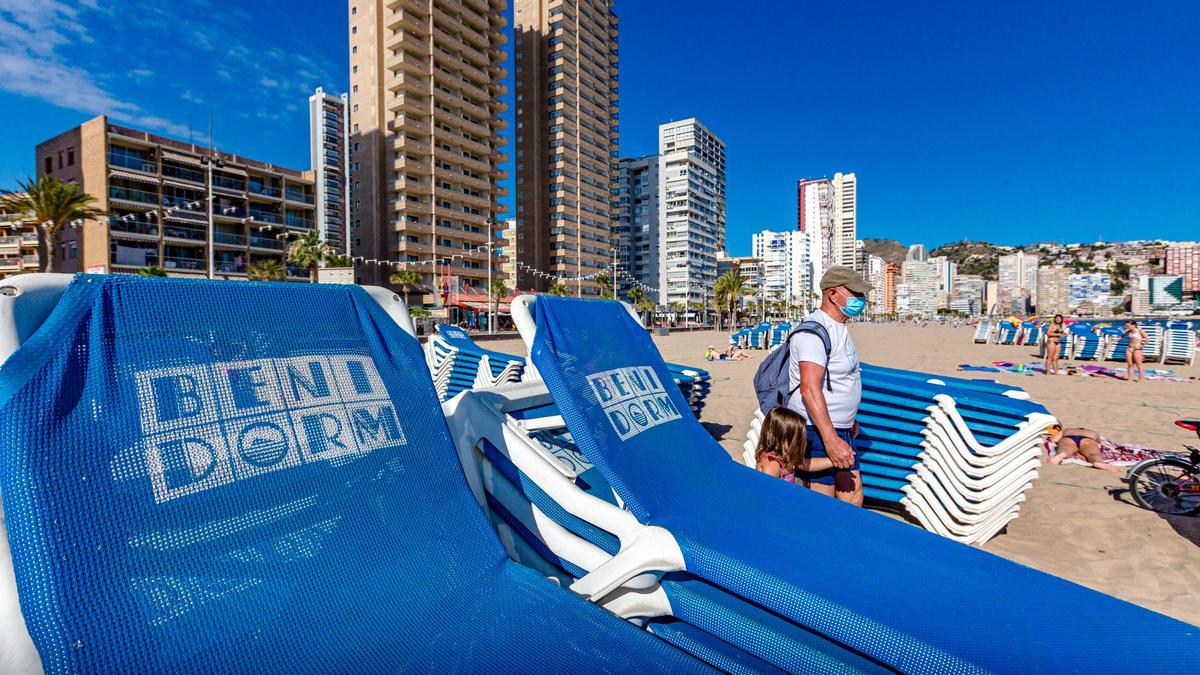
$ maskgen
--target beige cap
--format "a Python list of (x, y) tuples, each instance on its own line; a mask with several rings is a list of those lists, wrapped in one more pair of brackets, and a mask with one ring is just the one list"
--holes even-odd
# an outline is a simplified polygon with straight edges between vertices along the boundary
[(834, 266), (827, 270), (821, 278), (820, 287), (822, 291), (839, 286), (843, 286), (855, 293), (865, 294), (872, 290), (870, 286), (849, 267), (843, 266)]

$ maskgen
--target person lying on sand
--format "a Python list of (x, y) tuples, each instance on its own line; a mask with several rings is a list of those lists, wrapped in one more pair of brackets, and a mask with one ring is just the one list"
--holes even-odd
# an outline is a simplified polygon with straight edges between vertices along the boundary
[(1123, 468), (1106, 463), (1103, 459), (1100, 444), (1100, 436), (1096, 431), (1083, 428), (1064, 428), (1060, 425), (1052, 425), (1047, 429), (1050, 433), (1048, 441), (1056, 445), (1056, 453), (1048, 460), (1052, 464), (1060, 464), (1065, 460), (1077, 454), (1081, 456), (1091, 464), (1093, 468), (1111, 471), (1120, 474), (1126, 473)]
[(750, 354), (741, 349), (735, 349), (733, 345), (729, 345), (727, 351), (721, 358), (724, 360), (746, 360), (752, 358)]

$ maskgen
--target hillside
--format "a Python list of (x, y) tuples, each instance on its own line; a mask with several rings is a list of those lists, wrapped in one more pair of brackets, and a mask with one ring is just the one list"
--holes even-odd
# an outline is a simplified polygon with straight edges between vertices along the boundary
[(979, 275), (988, 280), (997, 280), (999, 256), (1007, 252), (1010, 247), (1002, 248), (987, 242), (977, 242), (964, 241), (946, 244), (930, 252), (930, 256), (944, 256), (957, 265), (957, 274)]
[(863, 240), (864, 249), (870, 254), (881, 258), (888, 262), (899, 264), (903, 263), (907, 250), (906, 246), (895, 240), (867, 238)]

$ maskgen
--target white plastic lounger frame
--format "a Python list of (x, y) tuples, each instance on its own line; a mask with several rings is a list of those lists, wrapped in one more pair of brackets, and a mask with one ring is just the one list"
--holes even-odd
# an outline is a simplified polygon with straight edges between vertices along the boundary
[[(509, 416), (510, 412), (542, 406), (552, 402), (544, 383), (535, 381), (504, 385), (483, 391), (465, 391), (443, 404), (450, 430), (473, 493), (486, 510), (488, 493), (501, 502), (522, 524), (542, 540), (553, 553), (589, 573), (569, 585), (571, 590), (628, 619), (671, 615), (670, 606), (657, 584), (662, 573), (685, 569), (682, 553), (673, 536), (665, 529), (641, 524), (626, 510), (585, 492), (574, 483), (575, 473), (526, 433), (532, 428), (561, 428), (562, 418), (557, 416), (531, 421), (518, 421)], [(613, 557), (548, 518), (525, 498), (477, 449), (486, 440), (556, 503), (572, 515), (617, 537), (621, 550)], [(632, 589), (640, 593), (613, 594), (620, 589)]]

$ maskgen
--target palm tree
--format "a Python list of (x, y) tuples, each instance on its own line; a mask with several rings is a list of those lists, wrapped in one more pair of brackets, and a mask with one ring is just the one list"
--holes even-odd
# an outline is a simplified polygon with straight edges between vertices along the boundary
[(65, 183), (53, 177), (44, 176), (36, 180), (30, 178), (18, 181), (18, 191), (4, 191), (2, 202), (4, 208), (21, 218), (33, 221), (38, 237), (39, 272), (53, 272), (58, 254), (58, 239), (63, 227), (82, 221), (97, 219), (107, 214), (95, 206), (95, 198), (84, 192), (78, 183)]
[[(652, 313), (655, 308), (655, 304), (654, 301), (647, 298), (644, 298), (636, 303), (636, 308), (640, 316), (648, 316), (653, 317)], [(643, 326), (645, 322), (643, 318)]]
[(640, 287), (634, 286), (627, 293), (628, 300), (632, 303), (639, 313), (639, 317), (644, 325), (645, 321), (643, 305), (647, 301), (644, 292)]
[(138, 269), (138, 276), (151, 277), (166, 277), (167, 275), (166, 271), (162, 268), (157, 266), (146, 266)]
[(612, 299), (614, 296), (612, 292), (612, 284), (611, 279), (608, 274), (602, 273), (596, 277), (596, 282), (600, 287), (600, 297), (603, 299)]
[(320, 265), (334, 255), (330, 246), (320, 239), (319, 232), (310, 229), (289, 245), (287, 259), (289, 263), (308, 268), (310, 273), (310, 280), (315, 283), (317, 279), (317, 271)]
[(741, 298), (751, 292), (745, 280), (738, 271), (730, 270), (717, 279), (714, 288), (714, 304), (718, 306), (718, 318), (726, 305), (729, 310), (731, 323), (736, 322), (736, 308), (740, 304)]
[(250, 279), (258, 281), (282, 281), (286, 275), (286, 270), (280, 262), (272, 258), (261, 260), (253, 264), (249, 271), (249, 275)]
[(334, 268), (341, 268), (352, 267), (353, 263), (350, 256), (338, 254), (331, 254), (325, 261), (327, 267)]
[(419, 272), (415, 270), (403, 269), (392, 273), (389, 278), (390, 284), (401, 286), (401, 292), (404, 298), (407, 305), (410, 294), (421, 292), (424, 290), (423, 281), (423, 275)]
[(492, 303), (493, 313), (498, 315), (499, 311), (499, 302), (503, 299), (509, 296), (510, 292), (504, 280), (500, 279), (493, 279), (489, 288), (490, 302)]
[(550, 286), (547, 292), (551, 295), (558, 296), (566, 296), (570, 295), (570, 289), (565, 285), (557, 282)]

